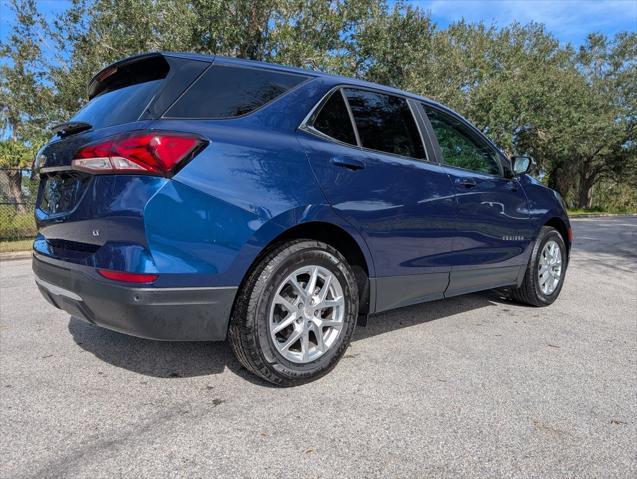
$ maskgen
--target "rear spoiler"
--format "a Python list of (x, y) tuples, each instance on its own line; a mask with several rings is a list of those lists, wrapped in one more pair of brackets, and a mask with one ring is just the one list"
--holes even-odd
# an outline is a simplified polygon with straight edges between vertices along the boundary
[(163, 54), (158, 52), (154, 52), (133, 56), (116, 62), (108, 66), (95, 75), (89, 83), (88, 90), (88, 94), (89, 100), (102, 93), (124, 87), (130, 85), (163, 78), (167, 75), (170, 68), (169, 64)]

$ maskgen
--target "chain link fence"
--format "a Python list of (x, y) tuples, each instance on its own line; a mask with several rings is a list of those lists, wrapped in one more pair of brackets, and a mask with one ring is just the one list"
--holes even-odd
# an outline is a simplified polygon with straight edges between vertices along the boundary
[(32, 177), (30, 169), (6, 169), (0, 168), (0, 241), (9, 241), (32, 238), (35, 234), (34, 209), (38, 188), (38, 178)]

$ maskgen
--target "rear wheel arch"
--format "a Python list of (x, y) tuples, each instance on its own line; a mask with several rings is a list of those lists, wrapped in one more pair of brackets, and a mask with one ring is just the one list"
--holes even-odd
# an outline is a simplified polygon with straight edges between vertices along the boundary
[(370, 293), (369, 288), (370, 266), (363, 250), (354, 237), (343, 228), (332, 223), (323, 221), (309, 221), (290, 227), (272, 239), (253, 260), (245, 276), (247, 278), (251, 270), (273, 249), (284, 243), (300, 239), (316, 240), (327, 244), (338, 250), (345, 258), (356, 275), (359, 294), (359, 315), (365, 315), (369, 312), (370, 304)]

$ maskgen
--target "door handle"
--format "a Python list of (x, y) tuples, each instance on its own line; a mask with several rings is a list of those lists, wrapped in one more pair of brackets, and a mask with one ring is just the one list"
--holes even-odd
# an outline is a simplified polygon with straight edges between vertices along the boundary
[(345, 168), (353, 171), (363, 169), (365, 165), (362, 161), (353, 158), (336, 156), (331, 158), (330, 161), (333, 165)]
[(459, 178), (455, 180), (456, 185), (462, 186), (466, 188), (471, 188), (476, 187), (477, 183), (474, 179), (468, 178)]

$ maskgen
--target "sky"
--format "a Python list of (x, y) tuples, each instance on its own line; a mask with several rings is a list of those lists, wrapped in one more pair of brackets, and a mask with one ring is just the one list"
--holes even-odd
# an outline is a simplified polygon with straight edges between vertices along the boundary
[(443, 27), (462, 18), (471, 22), (483, 21), (487, 23), (495, 22), (499, 27), (516, 21), (522, 23), (536, 22), (544, 24), (549, 32), (564, 43), (569, 42), (577, 46), (585, 42), (588, 33), (597, 32), (611, 36), (620, 31), (637, 31), (637, 0), (467, 0), (424, 0), (411, 2), (430, 11), (434, 21)]
[[(590, 32), (600, 32), (611, 36), (620, 31), (637, 31), (637, 0), (418, 0), (409, 2), (431, 12), (433, 19), (442, 29), (452, 22), (463, 18), (470, 22), (482, 21), (503, 26), (515, 21), (525, 24), (532, 21), (541, 23), (563, 43), (569, 42), (577, 46), (583, 43)], [(36, 0), (41, 11), (44, 15), (52, 17), (61, 12), (69, 5), (70, 0)], [(4, 39), (8, 36), (13, 18), (12, 13), (8, 7), (8, 0), (0, 0), (0, 39)]]

